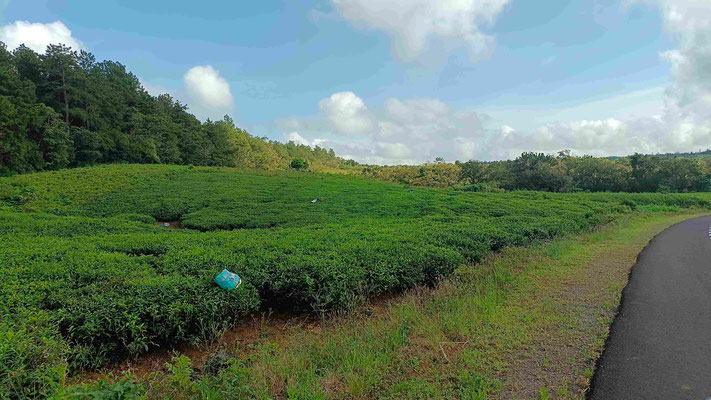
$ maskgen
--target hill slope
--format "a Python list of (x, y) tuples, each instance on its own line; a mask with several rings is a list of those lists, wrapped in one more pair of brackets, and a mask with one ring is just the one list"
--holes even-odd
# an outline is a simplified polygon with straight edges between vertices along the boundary
[[(4, 369), (19, 372), (3, 377), (1, 389), (18, 397), (39, 397), (57, 389), (66, 359), (72, 369), (93, 368), (147, 351), (151, 348), (207, 338), (236, 323), (244, 315), (265, 306), (306, 311), (348, 307), (373, 294), (398, 291), (420, 284), (433, 284), (462, 264), (475, 263), (494, 251), (589, 229), (640, 207), (650, 211), (711, 206), (711, 194), (559, 194), (534, 192), (476, 193), (445, 189), (415, 189), (351, 176), (148, 165), (115, 165), (0, 178), (0, 273), (0, 312), (6, 317), (0, 324), (0, 348), (9, 349), (2, 361)], [(245, 284), (230, 292), (220, 290), (211, 280), (225, 267), (241, 275)], [(156, 220), (181, 222), (185, 230), (166, 230), (156, 225)]]
[(304, 159), (320, 170), (338, 168), (344, 161), (336, 157), (333, 151), (316, 146), (312, 148), (290, 142), (286, 144), (255, 137), (237, 127), (228, 115), (221, 121), (200, 121), (188, 111), (188, 107), (166, 94), (155, 96), (148, 94), (137, 77), (118, 62), (108, 60), (99, 62), (87, 51), (78, 52), (62, 45), (49, 46), (44, 54), (38, 54), (23, 45), (9, 53), (4, 43), (0, 42), (0, 152), (0, 176), (15, 173), (23, 173), (105, 163), (131, 162), (138, 163), (188, 164), (212, 166), (236, 166), (258, 168), (285, 168), (296, 157)]

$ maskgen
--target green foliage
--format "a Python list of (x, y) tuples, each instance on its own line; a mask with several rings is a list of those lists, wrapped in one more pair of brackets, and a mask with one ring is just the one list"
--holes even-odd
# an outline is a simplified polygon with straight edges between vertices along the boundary
[[(500, 256), (481, 266), (464, 266), (457, 269), (455, 277), (435, 290), (416, 290), (390, 302), (377, 318), (363, 318), (361, 311), (327, 319), (318, 330), (306, 330), (299, 324), (275, 336), (270, 333), (248, 346), (230, 346), (211, 355), (200, 369), (187, 369), (191, 383), (180, 391), (175, 384), (177, 374), (170, 372), (154, 372), (147, 379), (145, 397), (151, 399), (172, 398), (235, 399), (258, 398), (364, 398), (400, 399), (449, 398), (484, 399), (511, 393), (516, 380), (500, 379), (516, 362), (530, 354), (530, 333), (542, 326), (560, 328), (557, 346), (563, 348), (571, 343), (586, 342), (589, 350), (568, 358), (569, 368), (563, 371), (562, 386), (547, 386), (547, 391), (563, 396), (584, 395), (582, 388), (568, 389), (568, 382), (592, 376), (587, 355), (601, 346), (599, 322), (595, 315), (580, 320), (579, 308), (551, 309), (550, 305), (562, 300), (569, 301), (567, 283), (589, 265), (614, 250), (616, 259), (621, 261), (634, 255), (662, 227), (700, 213), (687, 211), (681, 214), (639, 215), (624, 216), (619, 222), (591, 234), (537, 244), (528, 249), (508, 249)], [(591, 307), (602, 307), (610, 314), (610, 290), (618, 294), (624, 282), (618, 282), (612, 290), (609, 281), (591, 283), (596, 291), (607, 293), (591, 305), (585, 292), (575, 298)], [(546, 370), (543, 376), (560, 375), (560, 371)], [(538, 387), (534, 387), (529, 398), (538, 398)], [(580, 322), (577, 329), (570, 329), (570, 321)], [(548, 365), (551, 361), (544, 357), (543, 364)]]
[(587, 156), (579, 157), (571, 156), (569, 152), (563, 151), (556, 156), (539, 153), (524, 153), (514, 160), (483, 163), (475, 161), (451, 164), (438, 163), (421, 166), (394, 166), (388, 167), (366, 166), (361, 169), (362, 175), (386, 181), (433, 187), (445, 187), (469, 185), (471, 191), (487, 191), (493, 188), (509, 190), (534, 190), (554, 192), (573, 192), (577, 191), (594, 192), (699, 192), (711, 190), (711, 158), (635, 155), (616, 159), (598, 158)]
[(549, 400), (550, 398), (546, 386), (541, 386), (539, 390), (540, 398), (542, 400)]
[[(60, 386), (62, 374), (55, 372), (58, 365), (75, 369), (92, 368), (142, 353), (154, 347), (208, 339), (236, 323), (241, 317), (262, 307), (314, 311), (347, 308), (374, 294), (399, 291), (421, 284), (434, 284), (463, 264), (477, 262), (493, 251), (586, 230), (632, 210), (622, 203), (632, 202), (651, 211), (710, 206), (711, 196), (698, 194), (569, 194), (530, 192), (488, 193), (447, 189), (409, 188), (356, 177), (278, 171), (244, 171), (236, 169), (147, 165), (115, 165), (57, 171), (0, 178), (0, 299), (0, 310), (8, 340), (0, 345), (12, 350), (2, 359), (8, 369), (23, 371), (19, 378), (3, 373), (0, 385), (21, 387), (25, 397), (38, 397)], [(214, 277), (225, 268), (238, 273), (245, 282), (235, 291), (222, 291), (213, 282)], [(155, 225), (155, 220), (180, 220), (187, 230), (166, 230)], [(48, 386), (31, 383), (40, 380)]]
[(290, 168), (299, 171), (308, 169), (309, 166), (307, 161), (301, 158), (297, 157), (292, 160), (290, 164)]
[(459, 375), (460, 398), (464, 399), (479, 400), (487, 400), (489, 391), (492, 391), (497, 388), (498, 382), (493, 382), (478, 374), (467, 370), (462, 370)]
[(638, 207), (638, 203), (631, 199), (624, 199), (626, 200), (622, 201), (622, 205), (624, 205), (630, 207), (631, 210), (636, 210)]
[(101, 380), (97, 383), (87, 384), (71, 387), (62, 390), (55, 395), (50, 397), (51, 400), (67, 400), (71, 399), (84, 400), (140, 400), (144, 399), (145, 387), (137, 382), (134, 376), (127, 375), (115, 382), (107, 379)]
[(459, 182), (461, 169), (459, 165), (442, 163), (430, 163), (419, 166), (368, 166), (362, 169), (362, 175), (385, 181), (397, 183), (440, 188), (451, 187)]
[(476, 161), (469, 161), (467, 162), (458, 164), (461, 169), (459, 174), (459, 178), (460, 182), (474, 185), (478, 184), (482, 182), (485, 176), (485, 168), (484, 164)]
[(207, 121), (203, 123), (187, 112), (187, 107), (166, 94), (154, 97), (146, 92), (137, 78), (119, 63), (111, 61), (97, 62), (92, 54), (82, 51), (78, 52), (62, 45), (50, 45), (44, 54), (39, 54), (22, 45), (11, 54), (0, 41), (0, 170), (24, 173), (106, 163), (130, 162), (138, 163), (188, 164), (208, 166), (235, 166), (270, 169), (286, 169), (293, 157), (299, 157), (309, 162), (316, 170), (340, 170), (343, 163), (332, 150), (272, 142), (254, 137), (235, 126), (228, 116), (222, 121)]
[(66, 356), (68, 351), (66, 343), (51, 325), (47, 313), (35, 309), (25, 310), (18, 310), (16, 315), (10, 315), (6, 313), (7, 308), (2, 307), (4, 319), (0, 324), (0, 399), (23, 399), (33, 397), (46, 397), (58, 391), (64, 383), (66, 371)]

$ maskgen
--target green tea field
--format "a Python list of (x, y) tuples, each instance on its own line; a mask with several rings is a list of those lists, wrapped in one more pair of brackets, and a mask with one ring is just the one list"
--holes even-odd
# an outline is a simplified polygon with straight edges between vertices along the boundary
[[(688, 208), (709, 209), (711, 194), (544, 193), (540, 192), (476, 193), (455, 188), (445, 189), (413, 188), (356, 177), (297, 172), (255, 171), (221, 168), (145, 165), (109, 165), (0, 178), (0, 385), (1, 398), (44, 398), (61, 390), (69, 376), (136, 357), (154, 349), (207, 340), (240, 323), (248, 314), (267, 309), (307, 314), (350, 309), (374, 295), (401, 292), (420, 285), (434, 286), (462, 265), (476, 265), (493, 252), (586, 231), (629, 214), (670, 212)], [(244, 283), (236, 290), (224, 291), (212, 281), (224, 268), (239, 274)], [(167, 229), (157, 224), (165, 222), (182, 229)]]

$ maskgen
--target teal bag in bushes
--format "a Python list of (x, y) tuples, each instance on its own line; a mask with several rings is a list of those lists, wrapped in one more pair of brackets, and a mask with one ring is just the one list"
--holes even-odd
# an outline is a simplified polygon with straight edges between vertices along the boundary
[(240, 278), (237, 274), (231, 272), (225, 269), (215, 278), (215, 282), (223, 289), (228, 290), (236, 289), (242, 282)]

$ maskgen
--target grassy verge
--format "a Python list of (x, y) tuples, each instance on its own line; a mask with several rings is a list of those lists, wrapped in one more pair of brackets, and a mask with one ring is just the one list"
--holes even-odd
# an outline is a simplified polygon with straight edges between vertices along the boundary
[[(492, 398), (583, 398), (593, 372), (595, 360), (600, 353), (629, 271), (640, 251), (652, 237), (673, 223), (707, 213), (696, 210), (683, 213), (640, 213), (628, 216), (592, 233), (536, 244), (527, 248), (510, 248), (474, 267), (460, 267), (453, 277), (432, 290), (420, 288), (391, 300), (377, 302), (344, 315), (330, 317), (319, 323), (263, 323), (264, 328), (257, 340), (237, 339), (223, 342), (219, 354), (191, 363), (183, 356), (175, 358), (167, 370), (139, 379), (140, 385), (133, 385), (131, 376), (115, 384), (102, 383), (104, 389), (140, 393), (149, 398), (289, 398), (308, 399), (331, 398), (405, 398), (414, 399), (447, 398), (483, 399)], [(97, 390), (97, 383), (69, 389), (73, 393)]]

